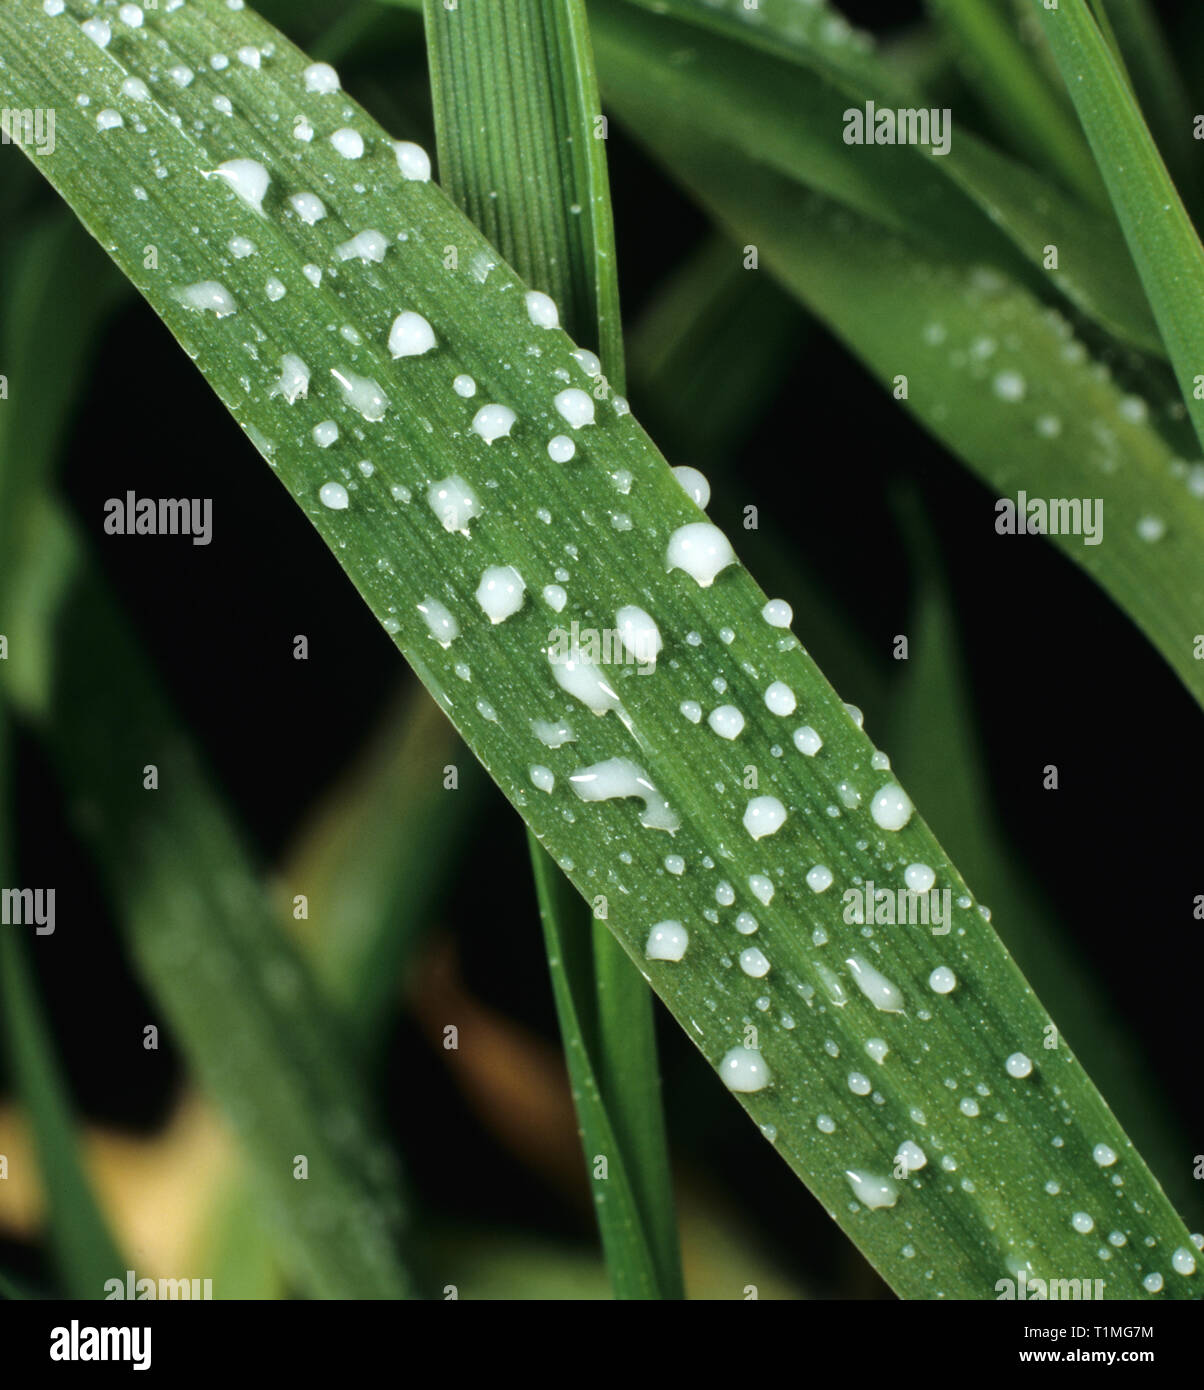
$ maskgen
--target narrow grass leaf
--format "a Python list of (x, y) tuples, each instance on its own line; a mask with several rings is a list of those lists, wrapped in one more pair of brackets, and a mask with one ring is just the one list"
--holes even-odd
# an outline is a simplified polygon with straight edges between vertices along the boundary
[[(0, 10), (0, 97), (8, 107), (58, 106), (62, 153), (40, 165), (198, 363), (486, 767), (584, 897), (607, 899), (608, 925), (762, 1131), (901, 1295), (990, 1298), (1013, 1269), (1060, 1279), (1098, 1269), (1108, 1297), (1163, 1298), (1193, 1298), (1199, 1279), (1175, 1271), (1190, 1236), (864, 730), (716, 532), (706, 522), (620, 399), (595, 400), (568, 336), (530, 322), (522, 281), (433, 184), (415, 150), (400, 150), (357, 104), (258, 17), (207, 0), (93, 44), (68, 14), (51, 20), (37, 7)], [(927, 877), (949, 905), (947, 933), (856, 919), (856, 897), (871, 879), (894, 898)], [(611, 629), (626, 606), (646, 609), (664, 640), (654, 671), (596, 643), (554, 652), (556, 625)], [(207, 56), (253, 44), (272, 53), (257, 70), (213, 72)], [(388, 347), (398, 313), (422, 314), (435, 340), (404, 319), (400, 339), (430, 348), (395, 360)], [(369, 231), (385, 240), (383, 259), (339, 252)], [(1107, 1262), (1098, 1256), (1101, 1230), (1124, 1231), (1127, 1243)], [(557, 462), (546, 446), (559, 433), (574, 441), (574, 460)], [(134, 76), (154, 97), (136, 107), (121, 89)], [(539, 738), (535, 722), (568, 723), (573, 737)], [(96, 759), (96, 731), (88, 729), (70, 759)], [(164, 64), (187, 64), (196, 80), (178, 89)], [(95, 112), (122, 108), (123, 126), (97, 129)], [(86, 641), (69, 655), (83, 674), (97, 658)], [(221, 837), (201, 835), (219, 857), (206, 871), (223, 882)], [(765, 192), (737, 154), (741, 190)], [(256, 242), (254, 257), (227, 250), (236, 235)], [(254, 1041), (235, 1035), (232, 1058), (255, 1054)], [(194, 989), (207, 953), (188, 958)], [(475, 399), (454, 389), (471, 375)]]

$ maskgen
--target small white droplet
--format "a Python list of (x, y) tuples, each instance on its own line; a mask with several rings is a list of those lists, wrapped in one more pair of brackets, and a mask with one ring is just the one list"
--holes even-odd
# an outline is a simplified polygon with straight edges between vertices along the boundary
[(745, 720), (741, 711), (732, 705), (722, 705), (711, 711), (707, 718), (708, 725), (719, 736), (727, 740), (734, 740), (744, 728)]
[(181, 302), (192, 310), (212, 312), (219, 319), (237, 312), (237, 304), (232, 293), (217, 281), (203, 281), (182, 288), (178, 293)]
[(1164, 1281), (1162, 1274), (1157, 1272), (1152, 1272), (1144, 1277), (1142, 1283), (1147, 1292), (1154, 1293), (1158, 1293), (1163, 1289)]
[(533, 765), (529, 770), (530, 779), (536, 788), (550, 794), (554, 790), (555, 782), (555, 777), (551, 770), (541, 765)]
[(224, 161), (213, 171), (213, 175), (223, 179), (243, 204), (260, 216), (265, 216), (262, 203), (270, 184), (270, 177), (264, 165), (259, 161), (241, 158)]
[(547, 447), (548, 456), (554, 461), (561, 463), (570, 461), (576, 453), (576, 443), (566, 435), (555, 435), (549, 441)]
[(330, 481), (322, 485), (319, 490), (319, 500), (327, 507), (333, 510), (345, 510), (349, 504), (349, 497), (346, 489), (341, 483)]
[(327, 448), (336, 442), (339, 436), (338, 425), (332, 420), (326, 420), (318, 424), (312, 431), (312, 437), (319, 448)]
[(1194, 1274), (1196, 1269), (1196, 1261), (1190, 1250), (1185, 1247), (1178, 1247), (1172, 1255), (1172, 1267), (1179, 1275), (1190, 1276)]
[(750, 935), (756, 932), (759, 924), (753, 914), (746, 912), (741, 912), (735, 919), (736, 930), (743, 935)]
[(681, 702), (679, 709), (681, 714), (692, 723), (696, 724), (700, 723), (702, 716), (702, 705), (697, 701), (689, 700)]
[(814, 729), (809, 726), (802, 726), (793, 733), (793, 741), (797, 749), (806, 756), (813, 756), (823, 747), (823, 740)]
[(768, 600), (762, 609), (762, 616), (765, 622), (774, 628), (788, 628), (793, 620), (793, 613), (790, 604), (780, 599)]
[(104, 130), (119, 128), (124, 125), (124, 120), (120, 113), (109, 107), (97, 112), (96, 121), (97, 129)]
[(1117, 1153), (1107, 1144), (1099, 1143), (1092, 1149), (1092, 1157), (1098, 1166), (1105, 1167), (1114, 1165), (1117, 1160)]
[(877, 1009), (887, 1012), (902, 1012), (904, 1002), (902, 991), (878, 970), (863, 956), (850, 956), (846, 961), (861, 992)]
[(864, 1074), (855, 1071), (848, 1073), (847, 1084), (850, 1091), (859, 1096), (868, 1095), (872, 1089), (872, 1083)]
[(427, 152), (415, 142), (402, 141), (393, 144), (398, 168), (404, 179), (411, 181), (428, 182), (431, 176), (431, 163)]
[(337, 152), (343, 157), (350, 160), (356, 160), (362, 157), (364, 150), (364, 144), (363, 137), (353, 129), (345, 127), (335, 131), (330, 137), (330, 142)]
[(335, 69), (327, 63), (319, 62), (311, 64), (305, 68), (302, 75), (306, 91), (321, 95), (328, 95), (338, 91), (340, 87), (339, 77)]
[(469, 524), (483, 509), (472, 487), (461, 476), (453, 475), (431, 485), (427, 493), (427, 501), (436, 516), (447, 531), (469, 535)]
[(753, 894), (763, 905), (768, 906), (774, 897), (775, 890), (771, 879), (764, 875), (754, 874), (749, 877), (748, 884), (750, 890)]
[(761, 950), (755, 947), (750, 947), (741, 952), (739, 958), (739, 963), (743, 972), (753, 978), (760, 978), (766, 975), (770, 969), (770, 963)]
[(675, 876), (680, 876), (684, 873), (686, 865), (683, 857), (678, 855), (668, 855), (663, 861), (666, 871)]
[(1086, 1212), (1079, 1211), (1074, 1213), (1071, 1219), (1071, 1223), (1074, 1229), (1079, 1233), (1086, 1234), (1092, 1231), (1094, 1227), (1094, 1219)]
[(476, 394), (477, 386), (475, 379), (469, 374), (458, 374), (453, 381), (453, 388), (456, 394), (464, 398), (471, 398)]
[(909, 1140), (902, 1143), (897, 1151), (896, 1157), (903, 1165), (908, 1174), (919, 1170), (926, 1166), (927, 1158), (922, 1148)]
[(946, 966), (941, 966), (934, 969), (931, 973), (928, 980), (929, 987), (936, 993), (943, 995), (951, 993), (956, 986), (957, 980), (954, 972)]
[(423, 616), (430, 634), (446, 650), (460, 633), (459, 622), (446, 606), (435, 598), (429, 596), (417, 604), (418, 612)]
[(809, 870), (806, 876), (806, 881), (809, 887), (816, 893), (822, 893), (830, 887), (833, 881), (832, 871), (825, 865), (816, 865)]
[(532, 325), (544, 329), (553, 329), (559, 326), (559, 317), (556, 304), (548, 295), (540, 291), (533, 290), (526, 293), (525, 302), (529, 319)]
[(1017, 1079), (1022, 1079), (1028, 1076), (1032, 1070), (1032, 1062), (1023, 1052), (1015, 1052), (1007, 1057), (1005, 1064), (1005, 1069), (1010, 1077)]
[(935, 881), (935, 873), (927, 864), (915, 863), (908, 866), (904, 872), (904, 880), (907, 888), (912, 892), (919, 894), (930, 892)]
[(797, 704), (797, 700), (793, 691), (781, 681), (774, 681), (766, 690), (764, 694), (764, 702), (771, 713), (783, 717), (788, 716), (794, 712)]
[(326, 209), (322, 201), (317, 195), (310, 193), (298, 193), (290, 196), (288, 201), (302, 222), (311, 226), (324, 218), (326, 214)]
[(364, 263), (379, 263), (383, 261), (388, 247), (387, 238), (377, 230), (367, 228), (352, 238), (336, 246), (336, 255), (340, 261), (357, 259)]
[(621, 644), (632, 661), (651, 669), (655, 669), (657, 658), (663, 647), (662, 637), (655, 621), (645, 610), (635, 605), (627, 605), (616, 612), (616, 626)]

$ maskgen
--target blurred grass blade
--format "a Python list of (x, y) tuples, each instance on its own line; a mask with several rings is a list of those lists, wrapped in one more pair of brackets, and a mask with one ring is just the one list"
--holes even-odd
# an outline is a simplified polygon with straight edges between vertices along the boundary
[(1103, 176), (1167, 349), (1198, 438), (1204, 443), (1204, 314), (1204, 248), (1144, 121), (1129, 84), (1083, 0), (1065, 0), (1057, 10), (1045, 10), (1041, 0), (1032, 0)]
[[(524, 278), (554, 300), (561, 323), (573, 339), (600, 357), (602, 378), (615, 393), (626, 389), (613, 226), (600, 107), (583, 0), (512, 0), (505, 8), (469, 0), (450, 11), (438, 0), (427, 0), (425, 11), (439, 162), (444, 188)], [(629, 1180), (618, 1201), (597, 1201), (599, 1224), (641, 1225), (658, 1277), (651, 1291), (639, 1271), (613, 1271), (618, 1296), (681, 1298), (683, 1291), (668, 1152), (661, 1101), (652, 1000), (647, 987), (605, 924), (592, 924), (593, 958), (567, 951), (564, 938), (581, 927), (573, 918), (555, 920), (559, 896), (540, 891), (545, 927), (558, 944), (548, 952), (553, 974), (574, 962), (586, 973), (564, 981), (568, 991), (596, 990), (596, 1028), (589, 1054), (595, 1084), (577, 1086), (579, 1108), (602, 1107)], [(532, 839), (537, 881), (560, 871)], [(566, 1054), (580, 1044), (564, 1031), (573, 1016), (560, 1010)], [(623, 1238), (606, 1243), (608, 1262), (628, 1248)], [(591, 1171), (597, 1151), (586, 1153)]]
[[(46, 1206), (48, 1227), (59, 1282), (67, 1297), (103, 1300), (106, 1279), (124, 1278), (127, 1263), (117, 1249), (85, 1171), (67, 1085), (58, 1060), (48, 1018), (41, 1003), (22, 937), (23, 928), (5, 923), (0, 932), (0, 1015), (11, 1080), (30, 1122)], [(0, 885), (16, 885), (15, 861), (9, 852), (12, 826), (7, 812), (13, 798), (8, 757), (9, 731), (6, 710), (0, 710)]]
[(940, 26), (948, 31), (969, 79), (996, 127), (1009, 135), (1033, 166), (1048, 169), (1091, 204), (1106, 203), (1107, 196), (1073, 112), (1060, 91), (1051, 90), (1020, 39), (1010, 15), (993, 0), (925, 0)]
[[(1002, 498), (1102, 498), (1105, 544), (1084, 545), (1082, 535), (1060, 534), (1049, 538), (1098, 582), (1150, 638), (1198, 701), (1204, 704), (1204, 665), (1192, 656), (1204, 594), (1204, 473), (1183, 463), (1179, 449), (1148, 421), (1149, 408), (1100, 370), (1066, 323), (1003, 273), (968, 256), (947, 257), (901, 237), (885, 237), (880, 227), (748, 161), (743, 152), (699, 136), (665, 100), (656, 51), (603, 47), (599, 30), (599, 60), (613, 106), (637, 139), (652, 149), (734, 238), (759, 246), (763, 264), (840, 336), (889, 390), (905, 374), (908, 408)], [(1022, 451), (1014, 445), (1018, 426), (1032, 445)], [(984, 503), (983, 527), (994, 525), (993, 504)], [(915, 344), (901, 358), (899, 343)]]
[[(1163, 1275), (1162, 1300), (1194, 1297), (1200, 1279), (1174, 1272), (1173, 1256), (1191, 1237), (976, 905), (964, 880), (881, 763), (872, 742), (793, 635), (762, 617), (767, 598), (715, 532), (684, 532), (705, 520), (619, 398), (595, 400), (569, 337), (531, 322), (520, 279), (423, 172), (415, 150), (400, 150), (357, 104), (252, 12), (206, 0), (114, 30), (102, 51), (68, 17), (0, 7), (0, 101), (9, 108), (57, 107), (60, 145), (40, 166), (168, 325), (258, 447), (479, 758), (584, 898), (608, 900), (607, 924), (762, 1131), (901, 1296), (990, 1298), (1013, 1268), (1055, 1278), (1081, 1274), (1086, 1249), (1071, 1214), (1126, 1232), (1125, 1250), (1100, 1269), (1108, 1298), (1144, 1298), (1149, 1273)], [(254, 887), (229, 882), (239, 856), (214, 815), (184, 817), (164, 788), (152, 819), (136, 777), (121, 789), (129, 822), (103, 844), (117, 885), (135, 879), (129, 848), (170, 835), (159, 878), (139, 885), (132, 920), (153, 977), (192, 990), (176, 1026), (186, 1038), (230, 1012), (228, 1068), (262, 1070), (265, 977), (215, 948), (211, 904), (199, 904), (195, 934), (157, 932), (151, 914), (191, 864), (240, 914), (229, 930), (262, 942), (264, 923), (246, 921)], [(62, 763), (81, 765), (86, 786), (111, 776), (111, 759), (142, 767), (155, 722), (128, 717), (109, 748), (86, 703), (96, 665), (136, 666), (136, 654), (95, 647), (102, 625), (86, 594), (70, 594), (79, 639), (65, 646), (53, 726), (71, 732)], [(646, 607), (666, 643), (652, 675), (625, 661), (549, 664), (556, 624), (611, 630), (622, 606)], [(856, 922), (855, 896), (869, 880), (901, 893), (907, 864), (925, 864), (949, 908), (948, 933)], [(991, 308), (938, 265), (930, 290), (954, 331)], [(733, 166), (707, 146), (708, 169), (756, 205), (777, 186), (738, 153)], [(711, 702), (717, 684), (745, 722), (733, 741), (681, 713), (691, 700)], [(394, 361), (387, 345), (401, 310), (429, 319), (435, 347)], [(875, 226), (873, 257), (848, 247), (848, 265), (893, 277), (906, 268)], [(287, 1040), (322, 1004), (290, 973), (272, 991), (299, 1002)], [(672, 920), (668, 938), (686, 949), (680, 960), (646, 959), (650, 930)], [(575, 738), (553, 749), (530, 732), (533, 720), (571, 720)], [(270, 60), (213, 71), (210, 55), (270, 46)], [(288, 1081), (331, 1077), (313, 1038)], [(795, 744), (784, 704), (823, 741), (810, 757)], [(243, 203), (217, 166), (235, 158), (262, 164), (267, 186), (245, 165), (226, 170), (263, 213)], [(548, 437), (574, 431), (574, 464), (550, 459)], [(351, 1111), (333, 1129), (368, 1164)], [(267, 1115), (240, 1115), (271, 1134), (283, 1101), (266, 1096)], [(169, 789), (192, 777), (187, 762), (162, 756)], [(460, 631), (427, 622), (431, 597), (446, 605)], [(166, 62), (187, 64), (196, 80), (181, 89), (166, 76)], [(736, 913), (756, 917), (756, 956), (741, 934)], [(555, 778), (551, 793), (531, 783), (535, 759)], [(124, 109), (123, 125), (97, 129), (96, 112)], [(255, 240), (254, 256), (226, 254), (232, 236)], [(147, 83), (148, 103), (122, 92), (130, 76)], [(818, 865), (833, 875), (824, 893), (806, 880)], [(309, 394), (290, 389), (301, 369), (285, 353), (306, 363)], [(474, 378), (474, 399), (452, 389), (457, 375)], [(724, 564), (713, 574), (687, 539)], [(266, 277), (280, 277), (285, 297), (264, 294)], [(499, 589), (522, 605), (499, 613)], [(77, 104), (83, 70), (92, 101)], [(296, 117), (315, 138), (294, 139)]]

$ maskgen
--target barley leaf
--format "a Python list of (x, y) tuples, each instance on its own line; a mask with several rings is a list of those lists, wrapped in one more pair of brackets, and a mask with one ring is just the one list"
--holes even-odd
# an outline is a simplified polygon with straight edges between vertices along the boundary
[[(563, 333), (530, 322), (522, 282), (422, 173), (414, 150), (397, 151), (365, 112), (253, 13), (202, 0), (95, 44), (68, 14), (49, 19), (35, 3), (0, 10), (0, 96), (6, 106), (58, 105), (61, 147), (40, 165), (194, 358), (482, 761), (584, 897), (609, 900), (608, 925), (754, 1120), (901, 1295), (990, 1297), (1011, 1268), (1060, 1279), (1096, 1270), (1108, 1297), (1147, 1297), (1147, 1277), (1162, 1274), (1167, 1298), (1192, 1297), (1195, 1282), (1171, 1267), (1188, 1234), (854, 715), (844, 706), (760, 590), (714, 532), (681, 532), (704, 521), (621, 400), (566, 397), (591, 385)], [(611, 631), (619, 609), (635, 604), (652, 614), (665, 644), (652, 675), (621, 659), (598, 665), (589, 639), (570, 665), (548, 661), (557, 624)], [(949, 931), (845, 920), (866, 880), (902, 892), (906, 866), (925, 865), (951, 900)], [(400, 311), (429, 318), (436, 346), (395, 361), (386, 346)], [(531, 734), (531, 720), (571, 720), (576, 739), (551, 749)], [(246, 165), (228, 171), (263, 212), (242, 203), (219, 164), (256, 160), (272, 180), (262, 191)], [(214, 69), (210, 56), (255, 46), (262, 61)], [(558, 433), (577, 444), (571, 463), (553, 462), (546, 445)], [(309, 394), (296, 393), (284, 353), (310, 367)], [(1110, 1261), (1097, 1256), (1102, 1231), (1126, 1233)], [(96, 760), (96, 731), (85, 730), (71, 756)], [(378, 248), (382, 236), (384, 260), (339, 255), (351, 237), (366, 254)], [(84, 672), (97, 657), (82, 639), (70, 659)], [(556, 779), (550, 792), (530, 781), (537, 759)], [(428, 600), (444, 603), (460, 628), (454, 639)], [(131, 76), (147, 84), (149, 102), (121, 90)], [(485, 572), (510, 566), (525, 583), (518, 610), (514, 578)], [(227, 250), (235, 236), (256, 243), (250, 257)], [(452, 382), (470, 374), (478, 394), (467, 400)], [(111, 108), (124, 123), (97, 129), (96, 115)], [(731, 174), (756, 197), (741, 156)], [(180, 88), (168, 71), (183, 64), (195, 78)], [(695, 723), (693, 702), (723, 715)], [(263, 292), (272, 276), (286, 287), (283, 299)]]

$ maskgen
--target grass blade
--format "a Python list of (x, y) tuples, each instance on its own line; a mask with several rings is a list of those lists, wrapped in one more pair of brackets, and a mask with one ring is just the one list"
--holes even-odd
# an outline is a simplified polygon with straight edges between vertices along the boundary
[[(613, 227), (596, 81), (583, 1), (515, 0), (505, 8), (471, 1), (449, 12), (438, 0), (428, 0), (425, 10), (440, 168), (445, 189), (526, 280), (553, 298), (567, 333), (600, 358), (602, 381), (617, 393), (626, 388)], [(585, 977), (567, 981), (568, 989), (596, 991), (596, 1026), (590, 1051), (594, 1085), (577, 1087), (580, 1106), (601, 1106), (623, 1160), (634, 1208), (624, 1209), (623, 1200), (596, 1203), (600, 1224), (642, 1225), (661, 1297), (681, 1298), (682, 1283), (650, 992), (604, 924), (594, 923), (592, 960), (564, 949), (573, 921), (556, 922), (557, 895), (540, 897), (546, 930), (558, 940), (549, 961), (580, 963)], [(537, 882), (555, 869), (542, 847), (534, 846)], [(643, 1279), (614, 1271), (616, 1293), (643, 1285)], [(584, 1042), (565, 1035), (566, 1054)], [(608, 1259), (622, 1242), (607, 1244)]]
[(1040, 0), (1032, 1), (1098, 163), (1166, 346), (1197, 436), (1204, 444), (1204, 395), (1199, 386), (1204, 355), (1204, 317), (1198, 311), (1204, 295), (1204, 249), (1144, 120), (1128, 81), (1083, 0), (1065, 0), (1058, 10), (1046, 10)]
[[(57, 106), (62, 123), (60, 152), (41, 166), (198, 363), (473, 749), (584, 897), (609, 899), (607, 923), (749, 1114), (901, 1295), (990, 1298), (1009, 1269), (1028, 1266), (1040, 1277), (1077, 1277), (1092, 1250), (1071, 1215), (1127, 1232), (1125, 1251), (1107, 1263), (1105, 1298), (1147, 1297), (1146, 1276), (1163, 1274), (1163, 1298), (1193, 1298), (1199, 1283), (1171, 1268), (1190, 1236), (1076, 1060), (1020, 974), (932, 833), (895, 788), (868, 736), (792, 635), (761, 617), (767, 597), (737, 561), (711, 575), (669, 538), (703, 519), (622, 402), (605, 401), (576, 432), (577, 467), (551, 461), (546, 442), (567, 423), (554, 400), (565, 382), (588, 383), (567, 336), (530, 323), (520, 282), (473, 226), (417, 172), (413, 150), (399, 162), (386, 134), (282, 37), (251, 13), (207, 2), (152, 16), (95, 52), (71, 18), (0, 8), (0, 97), (8, 107)], [(653, 613), (667, 645), (651, 678), (624, 661), (550, 666), (551, 624), (572, 619), (597, 629), (634, 601)], [(907, 864), (926, 864), (952, 903), (948, 935), (845, 921), (846, 894), (870, 881), (896, 888)], [(424, 503), (428, 486), (455, 473), (471, 487), (481, 508), (456, 534)], [(495, 623), (476, 596), (486, 566), (512, 566), (528, 586), (522, 607)], [(261, 217), (212, 172), (230, 158), (260, 161), (271, 179)], [(386, 344), (400, 308), (427, 315), (437, 336), (431, 352), (393, 362)], [(717, 680), (745, 726), (732, 741), (681, 714), (683, 703), (712, 697)], [(121, 86), (134, 75), (153, 93), (136, 114), (147, 130), (97, 129), (92, 111), (131, 105)], [(768, 682), (782, 682), (824, 745), (813, 757), (797, 750)], [(736, 912), (755, 914), (768, 976), (737, 968)], [(651, 927), (688, 920), (689, 944), (682, 960), (645, 959)], [(497, 414), (480, 419), (450, 382), (471, 374), (482, 402), (512, 409), (511, 433), (484, 440)], [(388, 228), (385, 260), (357, 266), (339, 257), (349, 236)], [(273, 396), (285, 352), (315, 367), (309, 395)], [(273, 50), (259, 70), (212, 72), (207, 57), (251, 44)], [(585, 800), (577, 792), (620, 790), (635, 761), (662, 798)], [(551, 750), (530, 735), (530, 720), (571, 718), (577, 740)], [(461, 626), (445, 649), (418, 605), (440, 595)], [(362, 158), (346, 159), (329, 137), (352, 123), (365, 142)], [(288, 198), (320, 188), (326, 217), (309, 223)], [(197, 78), (182, 90), (164, 78), (163, 58), (188, 64)], [(570, 569), (564, 608), (541, 600), (558, 569)], [(541, 756), (556, 779), (553, 794), (531, 786), (532, 756)], [(338, 417), (341, 446), (321, 447), (312, 430)], [(226, 257), (232, 235), (255, 239), (257, 256)], [(155, 198), (113, 200), (113, 188), (155, 187)], [(830, 867), (835, 891), (816, 892), (806, 874)], [(957, 976), (948, 995), (929, 985), (935, 967)], [(1035, 1060), (1023, 1077), (1004, 1065), (1015, 1052)], [(91, 111), (75, 103), (82, 70), (92, 91)], [(1092, 1156), (1103, 1144), (1117, 1155), (1115, 1175)], [(352, 381), (349, 371), (390, 398), (382, 421), (375, 392)], [(282, 300), (262, 293), (269, 274), (286, 284)], [(294, 140), (293, 116), (314, 129), (313, 142)], [(329, 322), (348, 324), (359, 343), (327, 333)], [(98, 658), (81, 642), (77, 680)], [(147, 242), (160, 248), (157, 270), (143, 264)], [(665, 867), (667, 852), (685, 861), (682, 876)], [(71, 752), (87, 763), (94, 741)]]

